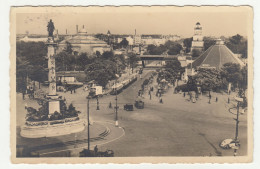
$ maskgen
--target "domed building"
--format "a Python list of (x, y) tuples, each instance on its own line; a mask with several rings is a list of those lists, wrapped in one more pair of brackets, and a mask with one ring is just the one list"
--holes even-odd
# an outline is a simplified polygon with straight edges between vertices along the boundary
[(87, 53), (91, 55), (92, 54), (97, 52), (98, 50), (101, 54), (105, 51), (110, 51), (111, 49), (109, 45), (104, 41), (100, 40), (96, 38), (92, 35), (88, 35), (86, 30), (83, 25), (82, 29), (79, 30), (76, 35), (66, 39), (59, 43), (59, 47), (57, 52), (60, 52), (65, 49), (67, 45), (66, 42), (69, 42), (72, 46), (73, 51), (78, 54), (83, 53)]

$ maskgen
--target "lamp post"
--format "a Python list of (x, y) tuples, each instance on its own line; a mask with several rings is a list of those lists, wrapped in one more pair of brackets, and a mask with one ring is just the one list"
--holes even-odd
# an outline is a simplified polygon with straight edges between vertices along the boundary
[(238, 155), (237, 154), (237, 152), (239, 144), (238, 135), (238, 131), (239, 117), (239, 110), (240, 102), (243, 102), (243, 98), (237, 97), (235, 97), (235, 99), (237, 102), (237, 115), (235, 120), (236, 122), (236, 126), (235, 137), (234, 142), (235, 140), (234, 156)]
[(100, 110), (99, 106), (99, 102), (98, 97), (97, 95), (97, 106), (96, 110)]
[(116, 115), (115, 120), (115, 126), (118, 127), (118, 110), (117, 99), (118, 101), (117, 96), (117, 86), (116, 88), (116, 99), (115, 97), (116, 104), (115, 111)]
[(90, 133), (89, 124), (90, 126), (89, 117), (89, 101), (90, 97), (88, 95), (87, 97), (87, 101), (88, 99), (87, 104), (87, 124), (88, 138), (88, 150), (90, 150)]

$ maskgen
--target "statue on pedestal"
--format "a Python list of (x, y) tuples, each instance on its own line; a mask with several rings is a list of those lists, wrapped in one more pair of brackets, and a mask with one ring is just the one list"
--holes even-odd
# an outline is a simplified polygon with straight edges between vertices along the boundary
[(49, 20), (47, 27), (48, 27), (47, 31), (48, 29), (48, 37), (53, 37), (53, 33), (55, 28), (54, 26), (54, 22), (53, 24), (52, 19), (50, 19), (50, 22)]

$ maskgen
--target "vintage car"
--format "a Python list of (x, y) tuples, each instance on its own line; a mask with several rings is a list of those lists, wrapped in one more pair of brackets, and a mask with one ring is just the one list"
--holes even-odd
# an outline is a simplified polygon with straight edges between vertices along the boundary
[(234, 149), (238, 149), (240, 146), (239, 140), (235, 141), (234, 139), (226, 139), (222, 141), (219, 145), (221, 148), (226, 149), (230, 149), (230, 148)]
[(124, 110), (129, 111), (133, 111), (133, 104), (125, 104), (124, 106)]
[(103, 152), (99, 151), (96, 152), (92, 150), (83, 149), (85, 150), (81, 151), (79, 156), (82, 157), (114, 157), (114, 153), (113, 150), (107, 150)]
[(142, 100), (138, 99), (135, 101), (135, 107), (139, 109), (143, 109), (144, 107), (144, 102)]

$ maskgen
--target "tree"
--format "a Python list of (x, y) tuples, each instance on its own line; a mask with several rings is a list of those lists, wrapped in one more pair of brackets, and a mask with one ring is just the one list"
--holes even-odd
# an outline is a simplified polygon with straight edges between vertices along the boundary
[(165, 44), (165, 45), (168, 50), (167, 54), (168, 53), (170, 55), (175, 55), (180, 54), (181, 49), (182, 51), (182, 46), (178, 43), (171, 41), (167, 41)]
[(196, 80), (201, 86), (202, 91), (209, 91), (209, 93), (212, 90), (218, 91), (217, 90), (221, 89), (221, 88), (223, 84), (220, 72), (220, 71), (216, 70), (218, 69), (213, 69), (201, 68), (197, 70), (199, 71), (198, 72), (194, 77)]
[(247, 58), (247, 39), (246, 39), (242, 36), (238, 34), (236, 35), (235, 35), (229, 38), (226, 44), (227, 46), (233, 53), (239, 54), (243, 55), (240, 57), (244, 58)]
[(45, 58), (47, 54), (47, 49), (44, 43), (42, 42), (25, 42), (21, 41), (16, 43), (16, 67), (17, 91), (19, 91), (24, 92), (24, 91), (26, 87), (26, 81), (27, 77), (32, 80), (33, 80), (40, 82), (46, 81), (45, 80), (47, 76), (47, 72), (45, 70), (47, 67), (47, 61)]
[(126, 48), (127, 47), (129, 43), (126, 39), (127, 38), (122, 38), (124, 39), (120, 42), (120, 46), (124, 48)]
[(106, 51), (102, 54), (102, 58), (107, 59), (113, 59), (114, 55), (115, 54), (111, 51)]
[(239, 64), (231, 63), (225, 63), (221, 69), (221, 76), (227, 80), (227, 82), (234, 84), (232, 85), (237, 85), (239, 82), (241, 78), (241, 69)]
[(86, 81), (89, 81), (94, 80), (100, 85), (104, 87), (105, 87), (109, 80), (115, 79), (116, 77), (117, 67), (116, 63), (110, 60), (107, 60), (97, 59), (92, 63), (87, 65), (85, 71), (84, 71), (86, 75)]
[(193, 38), (191, 37), (192, 38), (188, 38), (184, 39), (183, 43), (184, 45), (185, 48), (186, 46), (185, 52), (188, 53), (190, 52), (190, 48), (191, 48)]
[(229, 39), (230, 41), (230, 42), (237, 45), (241, 43), (241, 40), (244, 38), (240, 35), (238, 34), (233, 36)]
[(133, 72), (134, 67), (136, 67), (136, 64), (139, 59), (136, 55), (137, 54), (130, 52), (132, 53), (128, 53), (128, 62), (132, 70), (132, 74)]
[(216, 40), (212, 39), (213, 38), (204, 37), (203, 42), (204, 40), (204, 51), (205, 51), (211, 46), (216, 44)]
[(88, 57), (87, 53), (82, 53), (77, 57), (76, 61), (77, 59), (77, 64), (80, 70), (85, 70), (85, 67), (90, 61)]
[(147, 52), (151, 55), (160, 55), (167, 51), (167, 49), (165, 45), (156, 46), (154, 45), (148, 45), (147, 50)]
[(70, 42), (66, 41), (66, 45), (65, 52), (69, 54), (72, 54), (73, 52), (72, 46)]
[(192, 58), (198, 58), (196, 57), (200, 56), (201, 53), (202, 52), (197, 49), (193, 49), (192, 52)]
[(165, 70), (160, 72), (158, 76), (158, 81), (162, 80), (162, 78), (165, 78), (165, 80), (170, 81), (174, 81), (176, 79), (180, 79), (181, 74), (185, 71), (183, 67), (181, 67), (181, 63), (179, 62), (177, 58), (174, 59), (169, 61), (166, 61)]

